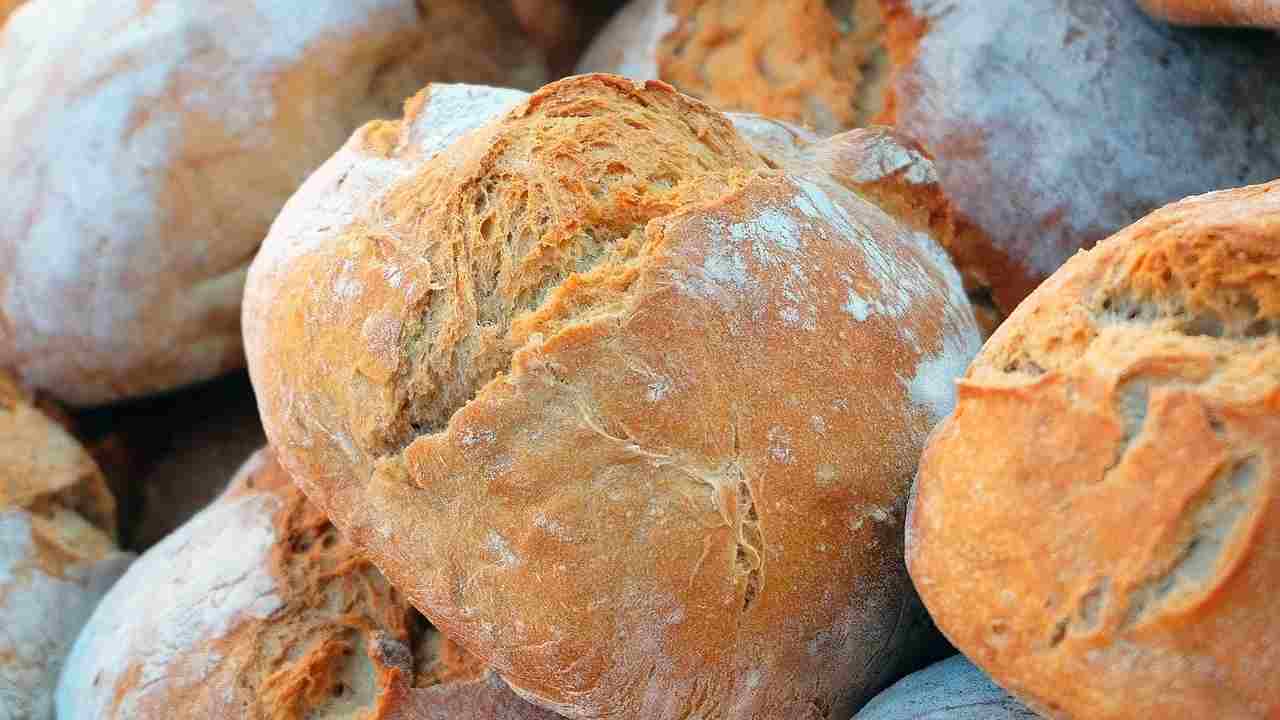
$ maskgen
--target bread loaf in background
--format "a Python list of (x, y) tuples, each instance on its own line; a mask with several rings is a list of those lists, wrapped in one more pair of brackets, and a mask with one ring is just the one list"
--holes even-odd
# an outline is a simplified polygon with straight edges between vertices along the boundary
[(984, 673), (961, 655), (956, 655), (908, 676), (877, 696), (855, 716), (853, 720), (1037, 720), (1038, 716), (998, 686)]
[(771, 115), (809, 125), (824, 134), (867, 123), (893, 124), (937, 156), (943, 186), (959, 210), (956, 239), (949, 247), (978, 305), (990, 307), (994, 324), (1071, 255), (1164, 204), (1192, 194), (1280, 177), (1280, 105), (1280, 39), (1271, 34), (1210, 32), (1173, 28), (1149, 20), (1132, 0), (858, 0), (833, 3), (810, 0), (633, 0), (595, 41), (578, 69), (662, 79), (720, 106)]
[(546, 78), (542, 55), (525, 40), (508, 4), (454, 0), (274, 0), (187, 2), (34, 0), (0, 32), (0, 122), (11, 140), (0, 145), (0, 179), (10, 189), (0, 207), (0, 365), (13, 365), (25, 384), (47, 390), (73, 405), (89, 405), (167, 390), (243, 366), (239, 308), (247, 266), (285, 198), (361, 124), (379, 116), (396, 116), (404, 99), (432, 79), (535, 87)]
[(1280, 29), (1280, 1), (1274, 0), (1138, 0), (1139, 4), (1154, 17), (1170, 22), (1187, 25), (1232, 26), (1247, 26)]
[(1266, 719), (1280, 717), (1280, 607), (1274, 596), (1280, 577), (1280, 186), (1280, 181), (1193, 197), (1162, 209), (1070, 261), (1030, 297), (988, 342), (960, 384), (957, 411), (938, 428), (923, 457), (907, 529), (907, 557), (912, 577), (934, 619), (954, 644), (1000, 683), (1051, 717), (1119, 720), (1160, 717)]
[(517, 698), (480, 665), (439, 635), (292, 483), (268, 449), (252, 456), (220, 499), (140, 558), (103, 601), (77, 641), (58, 686), (58, 717), (146, 720), (179, 717), (193, 720), (307, 718), (311, 720), (550, 720), (554, 717)]
[[(929, 429), (952, 407), (952, 382), (978, 347), (978, 334), (958, 276), (936, 241), (950, 215), (930, 212), (939, 191), (928, 159), (882, 134), (855, 133), (815, 143), (786, 125), (756, 117), (727, 117), (663, 84), (590, 74), (552, 84), (531, 95), (434, 85), (409, 104), (403, 122), (366, 126), (289, 201), (251, 270), (245, 304), (246, 348), (267, 434), (297, 481), (438, 627), (493, 666), (521, 696), (573, 718), (842, 718), (916, 662), (928, 634), (901, 563), (901, 520), (915, 463)], [(897, 201), (873, 204), (865, 186)]]
[(115, 526), (114, 502), (97, 467), (83, 449), (63, 429), (36, 410), (8, 376), (0, 372), (0, 719), (53, 720), (53, 691), (61, 665), (77, 633), (109, 585), (124, 571), (131, 557), (117, 550), (113, 538)]

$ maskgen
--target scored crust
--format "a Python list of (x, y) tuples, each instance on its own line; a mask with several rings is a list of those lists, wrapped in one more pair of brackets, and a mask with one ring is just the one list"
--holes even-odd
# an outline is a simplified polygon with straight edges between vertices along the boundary
[(58, 686), (59, 716), (103, 718), (243, 718), (247, 720), (425, 720), (437, 707), (449, 710), (454, 720), (549, 720), (553, 716), (526, 703), (486, 675), (485, 668), (439, 635), (294, 485), (269, 450), (259, 451), (246, 463), (223, 496), (177, 532), (143, 555), (105, 598), (77, 642)]
[(938, 624), (953, 642), (1001, 683), (1052, 716), (1097, 718), (1192, 717), (1271, 718), (1280, 712), (1280, 693), (1274, 681), (1280, 671), (1280, 609), (1273, 597), (1280, 573), (1280, 197), (1280, 182), (1199, 196), (1166, 207), (1067, 263), (1020, 307), (989, 341), (960, 385), (957, 410), (936, 432), (923, 458), (906, 539), (911, 575)]
[[(433, 86), (409, 103), (403, 124), (367, 126), (289, 201), (251, 271), (245, 306), (246, 348), (269, 439), (297, 481), (435, 624), (494, 667), (521, 695), (570, 717), (843, 718), (913, 659), (924, 622), (900, 563), (900, 522), (916, 458), (929, 428), (951, 408), (951, 382), (978, 347), (977, 332), (957, 275), (934, 240), (949, 224), (928, 159), (909, 147), (854, 158), (844, 144), (885, 147), (889, 138), (857, 133), (811, 144), (805, 132), (762, 118), (726, 117), (662, 84), (598, 75), (561, 80), (524, 99), (477, 88)], [(899, 200), (904, 220), (894, 219), (859, 193), (861, 186)]]
[(80, 406), (167, 390), (243, 366), (239, 309), (247, 266), (284, 200), (356, 127), (373, 118), (394, 115), (403, 99), (431, 80), (485, 82), (533, 87), (546, 79), (541, 56), (526, 42), (506, 4), (448, 0), (324, 0), (302, 4), (275, 0), (186, 2), (64, 0), (31, 4), (8, 21), (0, 38), (0, 121), (16, 141), (0, 146), (0, 175), (12, 188), (0, 219), (0, 365), (12, 365), (24, 382)]
[(1266, 27), (1280, 29), (1280, 1), (1274, 0), (1137, 0), (1144, 10), (1156, 17), (1174, 23), (1189, 25), (1239, 26)]
[(53, 716), (52, 692), (61, 664), (76, 635), (102, 594), (126, 567), (131, 557), (118, 551), (113, 541), (115, 504), (100, 472), (85, 451), (57, 424), (32, 407), (11, 378), (0, 372), (0, 717), (51, 720)]

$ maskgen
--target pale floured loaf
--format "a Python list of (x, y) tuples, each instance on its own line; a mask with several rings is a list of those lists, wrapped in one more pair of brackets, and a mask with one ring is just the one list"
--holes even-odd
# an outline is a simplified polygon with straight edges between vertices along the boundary
[(1006, 687), (1051, 717), (1108, 720), (1175, 717), (1269, 720), (1280, 716), (1280, 607), (1274, 596), (1280, 577), (1280, 181), (1190, 198), (1162, 209), (1070, 261), (1020, 306), (984, 348), (960, 385), (957, 410), (936, 432), (923, 458), (906, 533), (910, 572), (934, 619), (955, 645)]
[(106, 596), (77, 641), (62, 674), (57, 697), (59, 719), (156, 720), (178, 717), (193, 720), (444, 720), (552, 720), (553, 716), (520, 700), (479, 664), (442, 638), (297, 489), (267, 449), (252, 456), (220, 499), (140, 558)]
[(579, 68), (663, 80), (720, 106), (765, 114), (807, 124), (824, 133), (867, 123), (891, 124), (920, 141), (937, 158), (943, 186), (959, 211), (956, 237), (949, 247), (976, 301), (991, 308), (993, 325), (1070, 256), (1164, 204), (1187, 195), (1272, 179), (1280, 175), (1280, 78), (1280, 39), (1271, 34), (1209, 32), (1168, 27), (1146, 17), (1133, 0), (776, 0), (633, 0), (590, 47)]
[(0, 35), (0, 121), (7, 139), (0, 146), (0, 178), (9, 189), (0, 205), (0, 365), (14, 366), (25, 384), (45, 389), (73, 404), (92, 404), (174, 388), (243, 365), (238, 311), (247, 266), (284, 199), (362, 123), (380, 116), (396, 116), (403, 100), (431, 79), (535, 86), (546, 78), (540, 54), (527, 43), (507, 4), (446, 0), (275, 0), (184, 2), (176, 0), (35, 0), (13, 16)]
[(1262, 27), (1280, 29), (1280, 0), (1138, 0), (1139, 4), (1153, 16), (1170, 22), (1187, 25), (1234, 26)]
[(7, 376), (0, 372), (0, 719), (53, 720), (53, 690), (59, 669), (78, 632), (104, 592), (129, 563), (130, 556), (117, 550), (112, 538), (115, 521), (113, 500), (96, 465), (69, 434), (34, 408)]
[(984, 673), (961, 655), (956, 655), (907, 676), (879, 695), (856, 715), (854, 720), (1037, 720), (1038, 716), (998, 686)]
[(900, 556), (906, 495), (925, 436), (953, 404), (952, 381), (978, 347), (978, 334), (958, 276), (935, 240), (951, 223), (928, 157), (882, 133), (856, 132), (821, 141), (777, 121), (721, 114), (661, 83), (587, 74), (549, 85), (533, 95), (434, 85), (409, 104), (405, 120), (363, 129), (288, 202), (251, 270), (244, 309), (249, 365), (268, 436), (296, 480), (437, 626), (490, 665), (521, 695), (572, 718), (842, 718), (910, 665), (926, 635)]

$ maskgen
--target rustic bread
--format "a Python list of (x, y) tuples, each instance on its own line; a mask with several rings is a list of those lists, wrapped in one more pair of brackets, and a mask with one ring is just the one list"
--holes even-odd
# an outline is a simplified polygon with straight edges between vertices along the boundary
[[(924, 626), (902, 566), (900, 524), (915, 463), (929, 429), (952, 407), (952, 380), (976, 350), (979, 338), (958, 276), (933, 236), (919, 227), (938, 195), (929, 160), (907, 148), (858, 156), (845, 148), (884, 146), (858, 132), (811, 144), (787, 126), (757, 118), (728, 118), (663, 84), (590, 74), (555, 83), (529, 96), (436, 85), (410, 103), (404, 122), (365, 127), (288, 202), (251, 270), (244, 307), (249, 365), (268, 435), (296, 480), (440, 629), (497, 669), (517, 693), (569, 716), (600, 718), (843, 718), (912, 663)], [(912, 210), (897, 220), (857, 191), (862, 185), (921, 198), (884, 204)]]
[(879, 695), (856, 715), (854, 720), (1035, 720), (1038, 716), (991, 681), (989, 677), (960, 654), (905, 677)]
[(1187, 25), (1238, 26), (1267, 27), (1280, 29), (1280, 1), (1276, 0), (1138, 0), (1139, 4), (1150, 14), (1165, 21)]
[(0, 26), (3, 26), (9, 15), (15, 10), (27, 0), (0, 0)]
[(537, 86), (546, 73), (539, 54), (527, 44), (507, 5), (459, 0), (277, 0), (188, 2), (37, 0), (10, 20), (0, 37), (0, 123), (14, 141), (0, 144), (0, 178), (9, 189), (0, 216), (0, 365), (14, 365), (25, 384), (47, 389), (72, 404), (92, 404), (169, 389), (243, 366), (239, 306), (247, 264), (284, 200), (359, 124), (382, 115), (395, 116), (403, 99), (433, 78)]
[(598, 39), (578, 67), (583, 70), (615, 71), (642, 79), (657, 78), (718, 104), (806, 123), (825, 133), (870, 122), (896, 125), (936, 155), (943, 185), (961, 211), (956, 239), (949, 247), (979, 305), (992, 306), (996, 322), (1073, 253), (1130, 223), (1156, 207), (1186, 195), (1280, 177), (1280, 108), (1280, 40), (1271, 34), (1213, 33), (1173, 28), (1149, 21), (1131, 0), (953, 0), (862, 0), (825, 3), (814, 0), (634, 0)]
[(77, 641), (64, 669), (57, 695), (59, 717), (144, 720), (164, 718), (270, 720), (359, 720), (430, 719), (437, 707), (449, 710), (451, 720), (550, 720), (553, 716), (519, 699), (488, 676), (484, 667), (442, 638), (296, 488), (267, 449), (250, 458), (222, 497), (182, 528), (142, 556), (107, 595)]
[(1280, 578), (1280, 182), (1194, 197), (1160, 210), (1069, 262), (1027, 300), (989, 341), (960, 384), (957, 410), (936, 432), (923, 459), (906, 534), (911, 576), (939, 626), (960, 649), (1004, 686), (1055, 717), (1118, 719), (1169, 717), (1280, 718), (1280, 608), (1274, 593)]
[(53, 690), (59, 668), (76, 634), (110, 584), (123, 571), (130, 558), (117, 550), (113, 542), (114, 506), (102, 476), (86, 453), (63, 429), (33, 408), (11, 379), (0, 372), (0, 719), (49, 720), (53, 717)]
[(612, 72), (640, 79), (661, 79), (720, 108), (753, 112), (801, 124), (827, 135), (864, 124), (880, 110), (877, 89), (885, 56), (876, 43), (883, 27), (878, 0), (847, 0), (835, 3), (818, 0), (632, 0), (608, 23), (579, 62), (578, 72)]

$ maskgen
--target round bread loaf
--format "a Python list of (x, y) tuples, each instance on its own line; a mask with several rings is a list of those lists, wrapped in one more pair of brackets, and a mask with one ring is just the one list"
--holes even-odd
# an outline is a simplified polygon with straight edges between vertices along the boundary
[(813, 0), (633, 0), (585, 55), (578, 68), (667, 80), (682, 90), (724, 106), (804, 122), (825, 133), (870, 122), (895, 125), (936, 155), (943, 186), (959, 210), (956, 240), (948, 247), (979, 306), (994, 306), (993, 325), (1071, 255), (1166, 203), (1191, 194), (1280, 177), (1280, 82), (1280, 40), (1271, 34), (1210, 32), (1172, 28), (1149, 20), (1131, 0), (845, 0), (836, 3)]
[(939, 626), (960, 649), (1004, 686), (1054, 717), (1111, 720), (1165, 717), (1280, 718), (1280, 606), (1273, 597), (1280, 578), (1280, 182), (1191, 198), (1162, 209), (1066, 264), (1013, 314), (985, 347), (960, 385), (957, 411), (935, 433), (923, 459), (906, 534), (911, 576)]
[(268, 436), (296, 480), (438, 627), (498, 670), (517, 693), (573, 718), (843, 718), (911, 664), (927, 634), (899, 554), (906, 497), (924, 438), (952, 406), (952, 381), (978, 347), (978, 334), (958, 276), (935, 241), (950, 223), (929, 160), (884, 132), (857, 132), (815, 143), (786, 125), (754, 117), (729, 118), (661, 83), (590, 74), (554, 83), (534, 94), (434, 85), (409, 104), (403, 122), (367, 125), (290, 199), (251, 269), (244, 309), (249, 365)]
[(13, 365), (26, 385), (47, 389), (69, 403), (84, 405), (166, 390), (243, 366), (239, 306), (248, 264), (282, 204), (303, 179), (359, 125), (375, 117), (396, 115), (401, 101), (431, 79), (537, 86), (546, 77), (542, 59), (524, 40), (507, 4), (455, 0), (277, 0), (182, 2), (175, 0), (34, 0), (0, 33), (0, 121), (11, 140), (0, 145), (0, 178), (10, 190), (0, 211), (0, 365)]
[(854, 720), (1035, 720), (1038, 716), (991, 681), (989, 677), (960, 654), (907, 676), (877, 696), (856, 715)]
[(252, 456), (220, 499), (139, 559), (105, 597), (73, 648), (57, 690), (58, 717), (143, 720), (164, 718), (270, 720), (430, 720), (434, 718), (457, 720), (550, 720), (553, 716), (517, 698), (478, 663), (440, 636), (295, 487), (267, 449)]
[(110, 584), (124, 571), (131, 557), (117, 550), (113, 541), (114, 503), (100, 472), (82, 448), (61, 428), (32, 407), (9, 377), (0, 372), (0, 719), (53, 720), (53, 691), (59, 669), (80, 628)]
[(1280, 1), (1274, 0), (1138, 0), (1139, 4), (1149, 13), (1158, 18), (1175, 23), (1189, 25), (1233, 26), (1267, 27), (1280, 29)]

